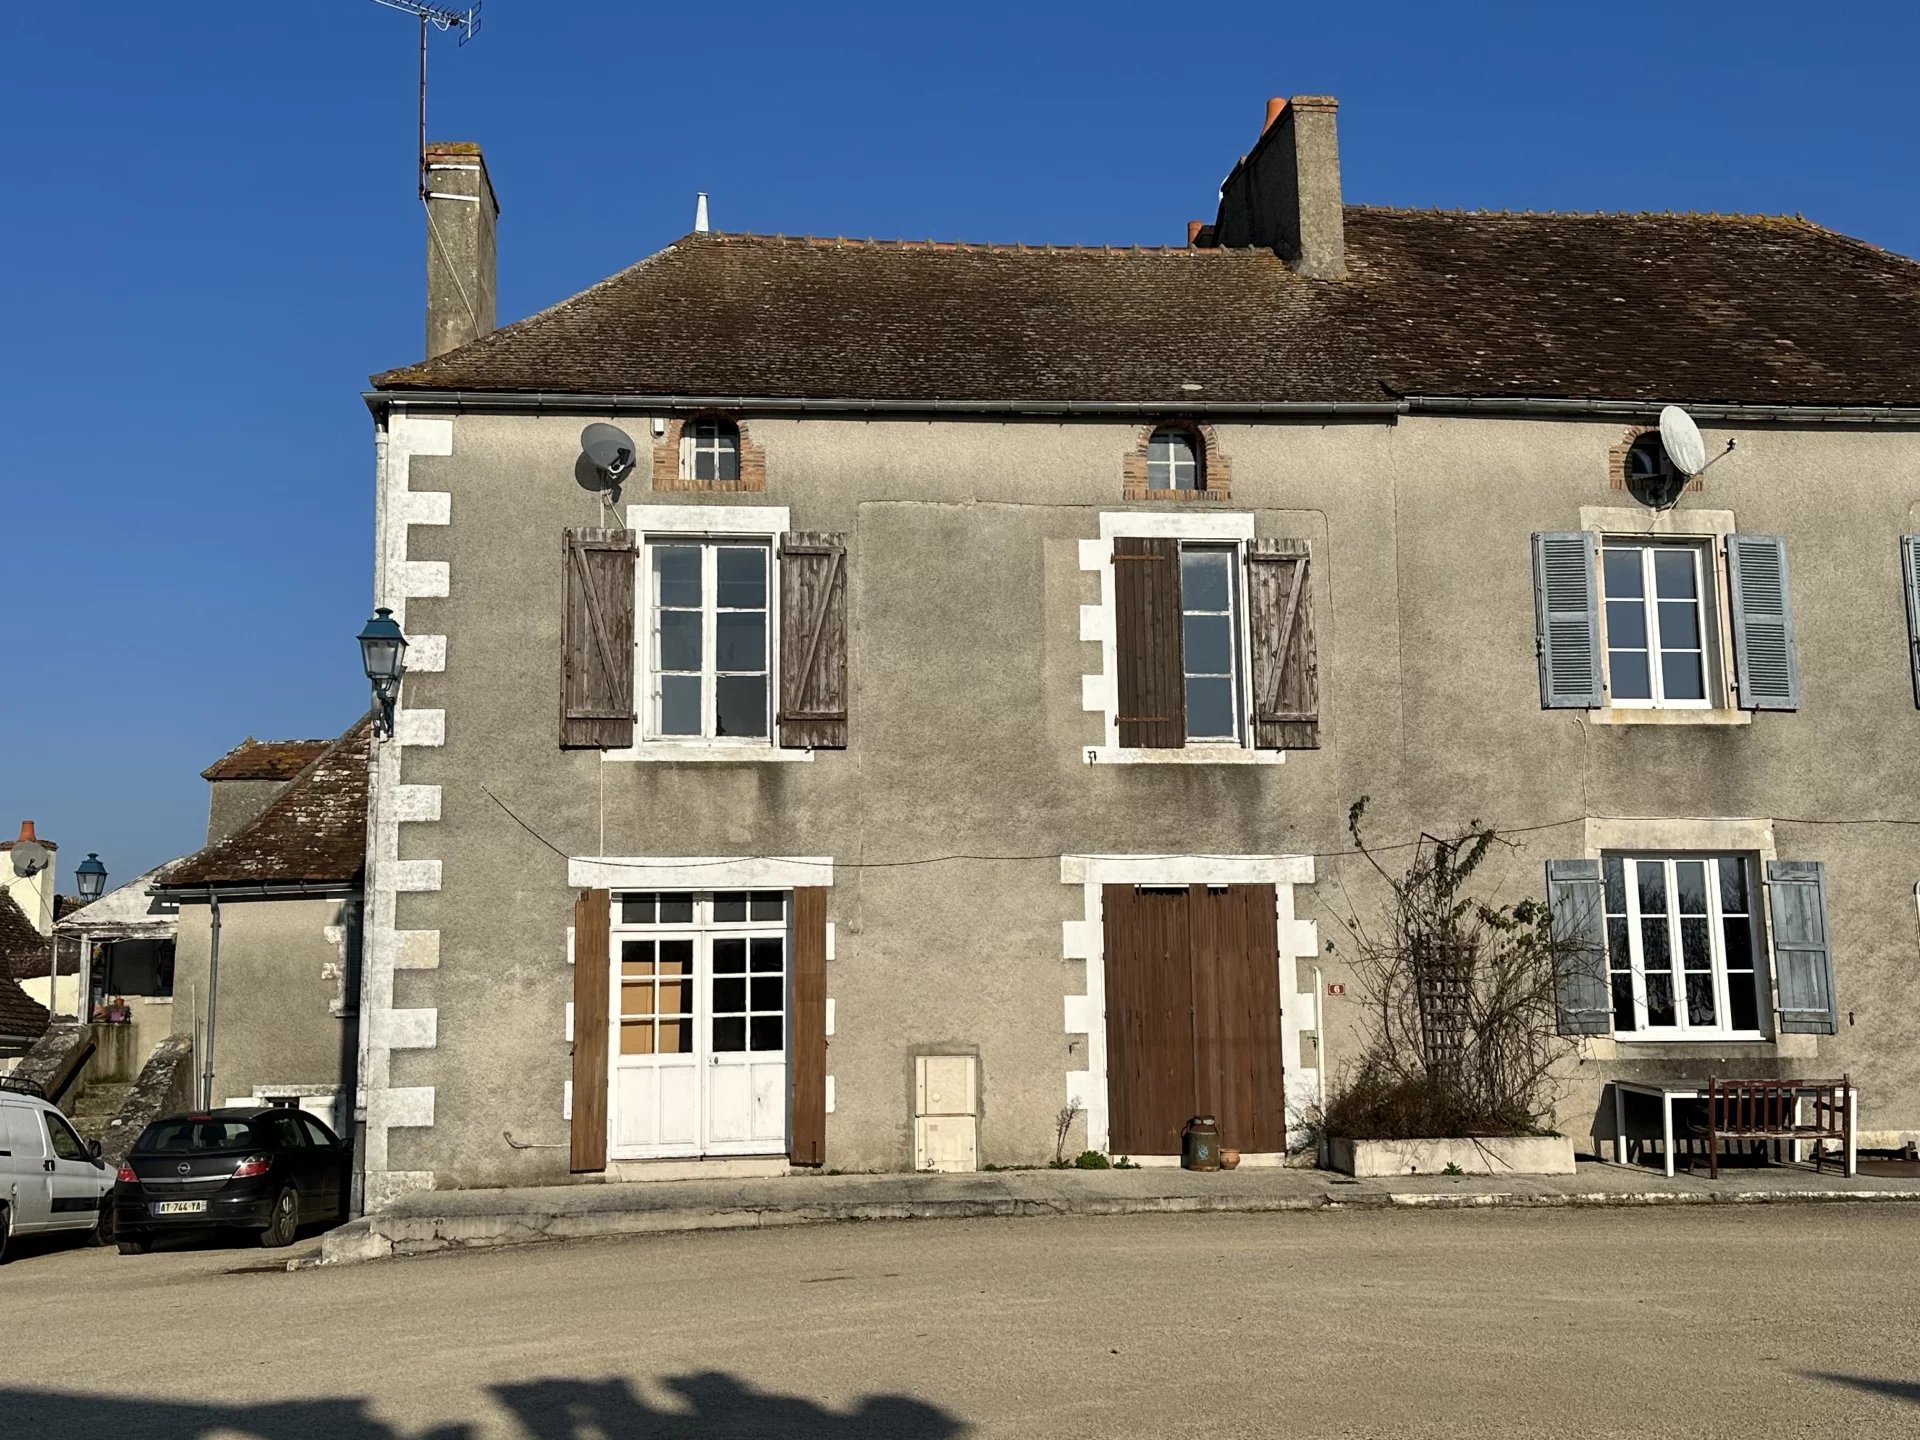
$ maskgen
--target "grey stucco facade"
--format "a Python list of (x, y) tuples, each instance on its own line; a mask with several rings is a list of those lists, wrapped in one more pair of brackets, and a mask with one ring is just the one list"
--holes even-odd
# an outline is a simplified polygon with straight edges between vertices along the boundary
[[(395, 739), (378, 747), (369, 845), (365, 1087), (369, 1203), (407, 1189), (564, 1181), (572, 863), (597, 857), (830, 857), (828, 1166), (892, 1170), (912, 1165), (915, 1054), (977, 1055), (980, 1164), (1051, 1159), (1056, 1111), (1102, 1091), (1086, 901), (1063, 856), (1243, 856), (1287, 861), (1295, 928), (1281, 943), (1299, 989), (1350, 978), (1323, 941), (1378, 895), (1345, 850), (1348, 805), (1370, 795), (1373, 832), (1388, 841), (1479, 818), (1519, 842), (1487, 875), (1505, 895), (1541, 894), (1543, 861), (1617, 850), (1728, 850), (1826, 863), (1839, 1033), (1704, 1045), (1588, 1039), (1567, 1077), (1562, 1122), (1586, 1148), (1607, 1080), (1710, 1066), (1725, 1074), (1852, 1073), (1868, 1138), (1920, 1133), (1920, 1084), (1909, 993), (1916, 953), (1915, 868), (1902, 818), (1915, 788), (1915, 703), (1898, 542), (1920, 522), (1920, 443), (1908, 429), (1709, 421), (1710, 447), (1739, 446), (1660, 520), (1609, 481), (1628, 418), (1443, 415), (1208, 419), (1233, 475), (1228, 499), (1124, 503), (1121, 467), (1157, 414), (1070, 420), (739, 413), (766, 459), (762, 494), (650, 490), (644, 463), (615, 517), (574, 481), (580, 427), (607, 412), (492, 413), (389, 396), (380, 414), (377, 591), (414, 640)], [(702, 505), (787, 507), (790, 529), (846, 534), (850, 744), (812, 757), (679, 763), (615, 758), (558, 747), (562, 531)], [(1102, 748), (1100, 574), (1087, 560), (1108, 516), (1245, 517), (1251, 534), (1310, 542), (1320, 682), (1320, 748), (1258, 763), (1087, 758)], [(1757, 532), (1786, 538), (1803, 699), (1794, 713), (1543, 710), (1529, 541), (1535, 531), (1661, 527), (1675, 536)], [(1307, 1034), (1288, 1063), (1340, 1069), (1355, 1018), (1350, 1000), (1325, 999), (1325, 1036)], [(192, 974), (183, 916), (179, 986)], [(648, 414), (616, 417), (644, 437)]]

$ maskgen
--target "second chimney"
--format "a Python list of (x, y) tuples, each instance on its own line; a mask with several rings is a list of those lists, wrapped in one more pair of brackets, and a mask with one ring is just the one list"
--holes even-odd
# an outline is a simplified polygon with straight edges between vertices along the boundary
[(1296, 96), (1289, 100), (1269, 100), (1265, 130), (1251, 151), (1237, 164), (1222, 187), (1214, 241), (1219, 246), (1271, 248), (1302, 276), (1337, 279), (1345, 275), (1343, 212), (1336, 128), (1337, 100), (1327, 96)]
[(491, 334), (496, 324), (496, 234), (498, 206), (480, 147), (469, 143), (428, 144), (422, 157), (428, 227), (427, 256), (426, 358), (431, 359)]

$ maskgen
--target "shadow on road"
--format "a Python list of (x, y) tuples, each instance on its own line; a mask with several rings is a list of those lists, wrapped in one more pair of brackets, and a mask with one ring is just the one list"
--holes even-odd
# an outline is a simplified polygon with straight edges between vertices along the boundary
[(1920, 1405), (1920, 1381), (1904, 1380), (1849, 1375), (1832, 1372), (1808, 1372), (1812, 1377), (1869, 1393), (1882, 1395)]
[[(946, 1440), (966, 1434), (967, 1426), (936, 1406), (905, 1396), (867, 1396), (850, 1413), (835, 1412), (803, 1397), (761, 1392), (728, 1373), (708, 1372), (662, 1380), (661, 1386), (677, 1404), (656, 1409), (623, 1379), (587, 1380), (551, 1378), (493, 1387), (491, 1393), (527, 1440), (824, 1440)], [(229, 1404), (68, 1393), (0, 1387), (0, 1411), (7, 1434), (81, 1440), (239, 1440), (473, 1440), (476, 1431), (464, 1421), (401, 1432), (371, 1414), (367, 1399), (349, 1397)]]

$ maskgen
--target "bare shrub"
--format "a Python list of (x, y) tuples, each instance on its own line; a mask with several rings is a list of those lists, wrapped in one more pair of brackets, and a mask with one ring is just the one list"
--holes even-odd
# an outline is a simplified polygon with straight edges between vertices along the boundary
[(1531, 898), (1500, 906), (1470, 893), (1469, 884), (1491, 849), (1513, 843), (1476, 821), (1449, 838), (1422, 834), (1404, 871), (1389, 870), (1363, 835), (1366, 796), (1351, 807), (1348, 825), (1355, 845), (1390, 891), (1376, 922), (1345, 918), (1346, 939), (1329, 942), (1351, 965), (1367, 1011), (1362, 1045), (1320, 1118), (1323, 1133), (1350, 1139), (1454, 1138), (1548, 1133), (1558, 1092), (1553, 1071), (1575, 1042), (1557, 1033), (1555, 972), (1568, 946), (1552, 934), (1548, 906)]

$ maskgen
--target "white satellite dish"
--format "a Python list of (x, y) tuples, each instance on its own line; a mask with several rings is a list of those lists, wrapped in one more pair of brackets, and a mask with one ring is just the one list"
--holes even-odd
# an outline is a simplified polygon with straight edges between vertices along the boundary
[(1707, 466), (1705, 443), (1696, 424), (1690, 415), (1679, 406), (1670, 405), (1663, 408), (1659, 417), (1659, 430), (1663, 449), (1676, 470), (1689, 477), (1698, 476)]
[(45, 869), (50, 857), (49, 852), (44, 845), (34, 840), (28, 839), (16, 842), (10, 850), (11, 866), (16, 876), (22, 878), (33, 877)]

